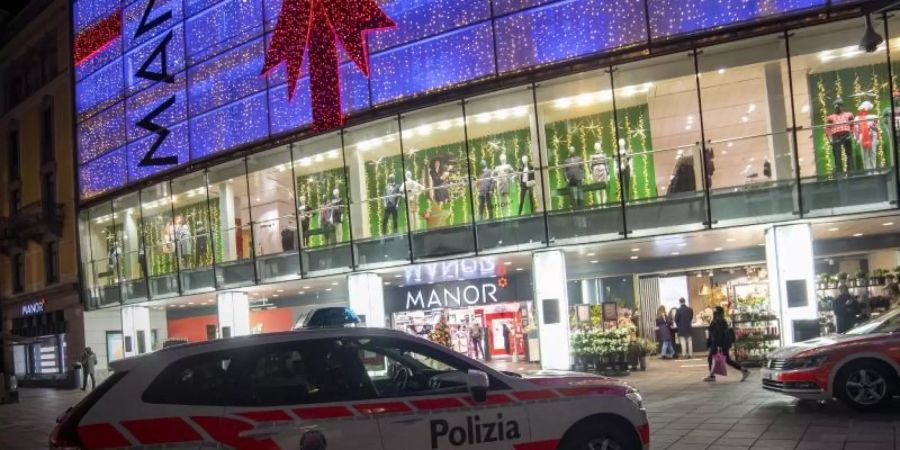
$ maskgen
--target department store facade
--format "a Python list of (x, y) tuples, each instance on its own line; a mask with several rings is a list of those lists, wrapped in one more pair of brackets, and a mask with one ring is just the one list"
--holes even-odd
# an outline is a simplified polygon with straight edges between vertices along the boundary
[[(790, 322), (815, 319), (815, 307), (787, 309), (787, 283), (802, 280), (810, 300), (814, 294), (813, 227), (828, 221), (878, 218), (896, 213), (898, 190), (897, 146), (900, 88), (897, 81), (900, 21), (880, 8), (883, 2), (788, 2), (747, 12), (743, 2), (698, 2), (696, 17), (666, 20), (665, 1), (633, 2), (634, 10), (616, 12), (610, 1), (494, 2), (484, 18), (476, 5), (456, 6), (457, 24), (436, 23), (433, 1), (408, 10), (390, 2), (380, 2), (397, 27), (370, 33), (370, 78), (360, 77), (352, 61), (341, 62), (343, 108), (350, 116), (342, 128), (312, 134), (308, 78), (304, 75), (290, 104), (283, 66), (261, 78), (258, 74), (278, 18), (274, 2), (254, 2), (261, 22), (255, 32), (239, 25), (229, 40), (201, 44), (193, 35), (232, 2), (195, 12), (186, 7), (154, 37), (121, 40), (76, 64), (81, 206), (78, 220), (86, 327), (103, 329), (109, 358), (151, 351), (168, 339), (196, 340), (292, 328), (314, 307), (348, 304), (371, 324), (427, 334), (441, 316), (460, 326), (480, 320), (489, 333), (487, 352), (568, 368), (568, 352), (540, 352), (540, 348), (568, 348), (570, 308), (577, 302), (600, 303), (603, 289), (572, 294), (571, 273), (619, 276), (589, 259), (575, 263), (569, 255), (602, 254), (615, 246), (708, 236), (723, 241), (713, 248), (684, 246), (657, 257), (690, 257), (697, 268), (708, 253), (719, 264), (729, 264), (725, 255), (754, 253), (768, 268), (773, 300), (791, 337)], [(168, 57), (172, 82), (153, 82), (127, 73), (144, 58), (158, 58), (160, 46), (182, 57)], [(122, 60), (121, 94), (95, 95), (107, 68)], [(859, 48), (868, 11), (883, 42), (870, 52)], [(76, 35), (105, 20), (101, 10), (79, 12), (75, 2)], [(742, 250), (725, 235), (755, 232), (760, 242)], [(149, 150), (154, 158), (169, 158), (170, 167), (140, 164)], [(153, 99), (171, 96), (174, 110), (153, 110)], [(147, 132), (147, 111), (167, 132)], [(638, 250), (619, 259), (633, 265), (645, 261)], [(183, 31), (183, 42), (172, 41), (166, 30)], [(141, 18), (125, 8), (125, 25)]]

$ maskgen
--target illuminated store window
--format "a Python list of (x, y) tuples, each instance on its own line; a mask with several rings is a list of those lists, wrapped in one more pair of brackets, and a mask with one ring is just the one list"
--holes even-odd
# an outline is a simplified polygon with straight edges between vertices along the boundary
[[(216, 202), (219, 227), (217, 236), (213, 239), (221, 246), (221, 258), (216, 258), (216, 279), (218, 287), (231, 287), (251, 284), (255, 283), (255, 269), (252, 261), (254, 248), (253, 233), (251, 222), (249, 197), (245, 163), (243, 158), (215, 167), (207, 173), (208, 194), (211, 202)], [(184, 259), (190, 258), (193, 253), (193, 247), (188, 244), (177, 253)], [(176, 241), (190, 242), (190, 236), (183, 235), (181, 240), (176, 235)], [(179, 218), (176, 214), (175, 221), (178, 228)], [(182, 224), (185, 218), (182, 214)], [(217, 221), (214, 217), (211, 221)]]
[(145, 279), (144, 251), (142, 243), (141, 228), (141, 216), (140, 199), (138, 193), (133, 193), (114, 199), (113, 204), (117, 225), (120, 231), (116, 234), (118, 241), (116, 245), (120, 253), (119, 259), (123, 301), (130, 302), (148, 300), (148, 294)]
[(303, 269), (307, 272), (322, 274), (349, 269), (352, 265), (350, 245), (350, 217), (348, 213), (348, 187), (342, 153), (341, 133), (330, 133), (322, 136), (292, 145), (292, 152), (296, 190), (297, 213), (300, 218), (300, 242), (303, 253)]
[(290, 148), (286, 145), (264, 153), (248, 157), (247, 163), (248, 167), (250, 201), (253, 220), (253, 231), (257, 264), (257, 273), (260, 280), (276, 280), (295, 279), (300, 276), (299, 239), (297, 219), (295, 212), (295, 185), (292, 174)]
[(350, 191), (350, 209), (356, 264), (360, 267), (369, 267), (394, 262), (409, 262), (410, 257), (406, 198), (403, 190), (405, 177), (401, 148), (399, 123), (395, 117), (367, 125), (348, 129), (344, 136), (344, 147)]
[(120, 286), (119, 288), (121, 250), (118, 246), (117, 227), (111, 203), (102, 203), (90, 209), (87, 233), (90, 244), (90, 260), (87, 264), (91, 279), (86, 279), (91, 307), (95, 308), (113, 305), (120, 303)]
[(797, 189), (794, 165), (792, 119), (788, 67), (783, 34), (744, 40), (702, 49), (698, 55), (704, 130), (707, 141), (705, 149), (709, 171), (710, 199), (714, 226), (729, 226), (737, 224), (768, 222), (790, 218), (796, 210)]
[(175, 247), (175, 233), (170, 186), (169, 182), (163, 182), (145, 189), (141, 192), (143, 227), (143, 237), (145, 248), (145, 258), (150, 294), (153, 298), (161, 298), (178, 294), (177, 273), (178, 268)]
[(544, 217), (540, 214), (543, 210), (542, 168), (541, 163), (543, 159), (539, 154), (533, 92), (531, 86), (489, 95), (467, 101), (466, 114), (473, 197), (475, 201), (477, 235), (479, 250), (518, 248), (539, 246), (546, 238)]
[[(887, 208), (895, 198), (893, 160), (891, 156), (890, 107), (892, 101), (885, 43), (874, 47), (869, 52), (859, 48), (864, 23), (861, 18), (797, 30), (791, 34), (790, 43), (794, 101), (797, 112), (799, 159), (803, 211), (809, 215), (827, 215)], [(874, 27), (882, 37), (885, 29), (881, 20), (874, 20)]]
[(413, 254), (415, 258), (423, 258), (471, 252), (474, 251), (474, 236), (472, 226), (473, 205), (468, 181), (470, 172), (468, 164), (465, 135), (465, 122), (462, 115), (462, 105), (458, 103), (405, 114), (401, 120), (405, 170), (403, 183), (408, 203), (408, 216), (413, 244)]
[(90, 217), (90, 210), (84, 209), (79, 212), (78, 223), (79, 250), (80, 258), (81, 274), (83, 282), (83, 296), (89, 307), (93, 307), (97, 300), (93, 295), (94, 291), (93, 289), (97, 284), (97, 277), (93, 270), (92, 257), (92, 237), (90, 231), (91, 226)]
[(623, 231), (621, 202), (618, 198), (619, 184), (616, 174), (615, 144), (616, 140), (610, 74), (603, 70), (539, 84), (537, 89), (540, 147), (545, 152), (543, 156), (547, 169), (544, 173), (546, 184), (543, 192), (549, 212), (548, 218), (550, 241), (590, 237), (590, 239), (618, 239)]
[(180, 286), (183, 293), (211, 290), (216, 285), (212, 267), (216, 261), (221, 259), (222, 246), (217, 240), (223, 235), (219, 232), (222, 228), (220, 209), (221, 205), (220, 199), (211, 195), (207, 190), (206, 172), (199, 172), (175, 179), (172, 183), (172, 211), (169, 244), (163, 249), (170, 258), (178, 258)]
[(699, 145), (701, 138), (694, 61), (690, 53), (680, 53), (638, 62), (617, 67), (614, 72), (617, 130), (614, 147), (615, 173), (622, 188), (616, 195), (624, 197), (626, 204), (626, 224), (629, 233), (635, 235), (668, 233), (702, 228), (707, 220), (705, 196), (703, 192), (704, 180), (703, 162), (704, 154)]

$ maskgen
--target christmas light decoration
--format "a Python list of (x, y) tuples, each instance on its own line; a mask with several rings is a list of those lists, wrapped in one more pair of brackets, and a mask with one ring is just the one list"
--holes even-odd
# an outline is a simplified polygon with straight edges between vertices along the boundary
[(109, 16), (82, 31), (76, 36), (74, 46), (74, 61), (76, 66), (80, 66), (86, 61), (112, 44), (121, 36), (122, 28), (122, 21), (121, 12), (117, 10)]
[(304, 55), (308, 48), (309, 59), (310, 87), (312, 98), (313, 126), (317, 131), (341, 127), (345, 118), (341, 108), (341, 93), (337, 41), (341, 43), (347, 55), (365, 75), (369, 75), (368, 47), (366, 35), (369, 31), (394, 27), (395, 23), (387, 16), (373, 0), (284, 0), (278, 22), (266, 55), (263, 74), (284, 62), (287, 68), (288, 82), (288, 96), (292, 97), (298, 82)]

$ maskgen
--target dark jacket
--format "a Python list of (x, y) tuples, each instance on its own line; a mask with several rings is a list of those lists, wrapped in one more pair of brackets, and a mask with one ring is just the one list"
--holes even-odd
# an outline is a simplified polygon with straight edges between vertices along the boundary
[(675, 324), (677, 328), (677, 332), (678, 336), (690, 337), (692, 333), (692, 324), (694, 316), (694, 313), (692, 309), (686, 305), (682, 305), (676, 310), (675, 319)]
[(658, 338), (661, 341), (671, 341), (673, 337), (671, 327), (671, 321), (666, 317), (659, 317), (659, 315), (656, 319), (656, 324), (657, 328)]
[(731, 347), (734, 342), (734, 336), (733, 331), (726, 320), (722, 318), (717, 318), (711, 322), (708, 328), (709, 335), (708, 346), (711, 348), (720, 348), (724, 351), (731, 348)]

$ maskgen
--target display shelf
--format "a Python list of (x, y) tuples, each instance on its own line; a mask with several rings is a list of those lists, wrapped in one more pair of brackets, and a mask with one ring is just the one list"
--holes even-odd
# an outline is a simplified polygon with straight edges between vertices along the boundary
[(780, 347), (780, 334), (781, 330), (779, 317), (769, 309), (768, 282), (755, 283), (732, 286), (734, 303), (731, 321), (735, 335), (735, 341), (733, 347), (735, 360), (744, 366), (761, 366), (764, 362), (767, 354)]

